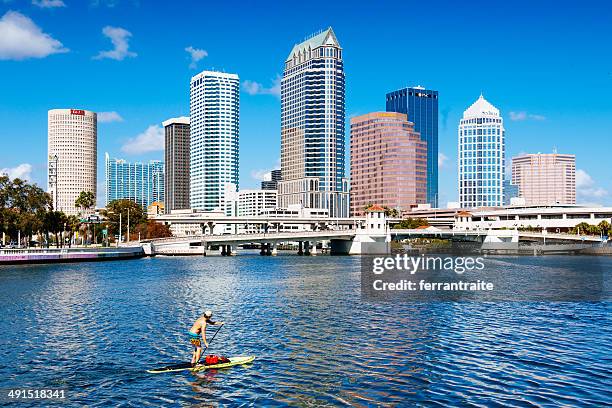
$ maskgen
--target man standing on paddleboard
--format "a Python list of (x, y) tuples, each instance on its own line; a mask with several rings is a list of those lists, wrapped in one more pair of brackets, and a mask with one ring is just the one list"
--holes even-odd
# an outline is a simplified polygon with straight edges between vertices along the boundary
[(202, 347), (201, 343), (200, 336), (203, 341), (206, 348), (208, 348), (208, 343), (206, 337), (206, 329), (207, 325), (223, 325), (225, 322), (215, 322), (211, 320), (212, 315), (212, 311), (208, 310), (207, 309), (201, 317), (197, 319), (191, 328), (188, 333), (190, 342), (194, 347), (193, 355), (191, 362), (192, 367), (196, 365), (199, 361), (201, 356), (202, 351)]

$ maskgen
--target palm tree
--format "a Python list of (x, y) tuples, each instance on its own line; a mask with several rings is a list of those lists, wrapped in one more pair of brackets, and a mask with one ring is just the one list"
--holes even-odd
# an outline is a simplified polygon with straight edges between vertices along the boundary
[(57, 211), (50, 211), (45, 214), (45, 218), (44, 222), (45, 230), (54, 234), (56, 242), (56, 247), (59, 247), (60, 243), (58, 234), (64, 230), (64, 226), (67, 221), (67, 217), (63, 212)]
[[(78, 197), (75, 201), (75, 207), (76, 207), (84, 211), (79, 213), (82, 215), (85, 215), (95, 204), (95, 198), (93, 192), (89, 191), (81, 191)], [(86, 232), (85, 234), (86, 240), (87, 242), (88, 232), (87, 224), (85, 224), (86, 228)]]
[(602, 235), (610, 235), (612, 227), (612, 226), (608, 221), (604, 220), (598, 224), (598, 228)]
[(81, 223), (78, 217), (73, 215), (71, 215), (67, 217), (66, 222), (67, 228), (69, 232), (69, 247), (71, 247), (72, 239), (75, 232), (79, 230)]

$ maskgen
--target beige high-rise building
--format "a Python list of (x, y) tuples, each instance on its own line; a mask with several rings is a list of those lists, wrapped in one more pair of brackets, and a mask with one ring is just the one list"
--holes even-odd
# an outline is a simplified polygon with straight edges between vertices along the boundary
[(53, 109), (48, 111), (48, 191), (52, 195), (54, 209), (62, 211), (68, 215), (78, 215), (81, 210), (75, 208), (75, 201), (82, 191), (92, 192), (96, 198), (97, 162), (97, 114), (91, 111), (76, 109)]
[(512, 183), (518, 186), (519, 196), (525, 198), (525, 205), (556, 204), (576, 204), (576, 196), (575, 155), (553, 153), (549, 154), (538, 154), (521, 155), (512, 159)]

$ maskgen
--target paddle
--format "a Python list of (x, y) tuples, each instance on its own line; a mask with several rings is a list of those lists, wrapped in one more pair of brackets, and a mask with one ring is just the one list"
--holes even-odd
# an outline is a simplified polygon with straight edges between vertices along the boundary
[(200, 355), (200, 358), (196, 364), (199, 364), (200, 361), (202, 356), (204, 356), (206, 351), (216, 336), (217, 334), (224, 325), (223, 323), (217, 330), (214, 334), (210, 341), (209, 341), (207, 346), (204, 349)]

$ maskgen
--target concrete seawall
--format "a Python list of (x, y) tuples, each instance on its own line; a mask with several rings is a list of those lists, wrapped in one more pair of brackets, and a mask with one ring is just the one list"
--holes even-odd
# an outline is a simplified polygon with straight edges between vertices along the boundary
[(108, 261), (125, 259), (138, 258), (145, 256), (145, 252), (141, 246), (135, 247), (111, 248), (64, 248), (56, 249), (52, 248), (40, 249), (8, 249), (0, 250), (0, 265), (29, 264), (56, 263), (79, 262), (87, 262)]

